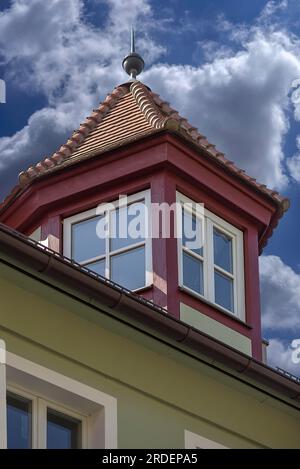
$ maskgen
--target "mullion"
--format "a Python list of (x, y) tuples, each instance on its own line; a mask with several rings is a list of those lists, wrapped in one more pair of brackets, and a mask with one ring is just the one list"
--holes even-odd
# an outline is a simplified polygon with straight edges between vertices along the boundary
[[(122, 254), (122, 253), (145, 245), (145, 241), (142, 241), (133, 245), (126, 246), (117, 250), (111, 251), (108, 252), (109, 257), (114, 256), (112, 255)], [(80, 265), (85, 266), (105, 259), (106, 258), (106, 254), (102, 254), (101, 256), (97, 256), (93, 258), (86, 260), (80, 262)]]
[(235, 280), (235, 276), (234, 274), (227, 271), (223, 269), (216, 264), (214, 264), (214, 270), (215, 270), (227, 277), (228, 277), (233, 280)]
[(109, 264), (109, 266), (111, 262), (111, 258), (120, 254), (123, 254), (139, 248), (141, 247), (145, 247), (145, 257), (146, 255), (146, 245), (145, 241), (144, 241), (137, 244), (124, 247), (125, 248), (121, 248), (118, 250), (112, 251), (108, 253)]
[(182, 245), (182, 247), (183, 251), (184, 251), (188, 254), (196, 258), (204, 263), (204, 256), (202, 256), (198, 254), (186, 247), (187, 246)]
[(100, 261), (104, 259), (105, 259), (106, 255), (104, 254), (100, 255), (102, 256), (97, 256), (93, 258), (80, 262), (80, 266), (81, 265), (84, 267), (89, 264), (95, 263)]
[(124, 252), (129, 251), (136, 248), (140, 247), (146, 244), (145, 241), (140, 241), (140, 242), (117, 249), (118, 250), (109, 251), (109, 257), (113, 256), (114, 255), (121, 254)]
[[(108, 235), (105, 239), (104, 254), (103, 253), (91, 258), (82, 260), (78, 263), (82, 266), (87, 268), (92, 269), (93, 265), (103, 261), (104, 265), (104, 274), (106, 278), (110, 279), (112, 274), (111, 269), (111, 257), (124, 254), (129, 253), (139, 248), (144, 248), (145, 252), (145, 266), (147, 262), (147, 256), (146, 252), (147, 240), (145, 239), (139, 240), (138, 237), (136, 243), (121, 247), (117, 249), (112, 250), (112, 245), (111, 241), (113, 222), (113, 216), (117, 216), (117, 210), (122, 210), (122, 205), (116, 203), (113, 208), (107, 209), (103, 213), (93, 216), (87, 217), (79, 222), (91, 220), (99, 216), (106, 216), (107, 230)], [(141, 197), (140, 199), (132, 201), (128, 204), (127, 209), (134, 205), (138, 203), (145, 203), (145, 198)], [(73, 240), (70, 241), (73, 243)]]

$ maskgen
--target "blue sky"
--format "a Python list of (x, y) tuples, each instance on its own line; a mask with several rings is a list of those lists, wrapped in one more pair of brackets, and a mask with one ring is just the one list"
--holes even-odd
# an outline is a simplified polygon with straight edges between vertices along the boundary
[(270, 363), (281, 366), (300, 376), (300, 365), (291, 364), (290, 340), (300, 338), (300, 253), (298, 245), (300, 222), (300, 97), (296, 80), (300, 78), (300, 2), (296, 0), (101, 0), (2, 0), (0, 6), (0, 77), (5, 79), (7, 86), (7, 103), (0, 106), (0, 199), (15, 184), (18, 173), (32, 163), (53, 152), (115, 85), (127, 81), (120, 64), (128, 48), (130, 24), (136, 25), (138, 48), (147, 63), (141, 79), (164, 98), (242, 168), (262, 182), (291, 198), (291, 207), (271, 239), (261, 259), (261, 281), (264, 334), (271, 342), (269, 354)]

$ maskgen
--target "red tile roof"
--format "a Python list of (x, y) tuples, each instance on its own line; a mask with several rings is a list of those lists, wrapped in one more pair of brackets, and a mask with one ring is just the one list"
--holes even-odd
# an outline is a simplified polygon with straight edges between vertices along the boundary
[(105, 100), (80, 126), (78, 130), (74, 132), (66, 144), (62, 145), (57, 152), (19, 174), (19, 183), (12, 191), (0, 206), (0, 210), (5, 208), (7, 204), (11, 201), (28, 185), (34, 180), (53, 172), (111, 149), (163, 130), (167, 130), (180, 135), (206, 153), (211, 159), (258, 192), (265, 196), (276, 204), (278, 211), (277, 221), (289, 207), (289, 200), (283, 197), (276, 191), (270, 189), (246, 174), (244, 170), (239, 169), (233, 162), (228, 160), (223, 153), (217, 150), (214, 145), (210, 144), (202, 134), (185, 119), (181, 116), (156, 94), (150, 91), (145, 85), (138, 81), (117, 86)]

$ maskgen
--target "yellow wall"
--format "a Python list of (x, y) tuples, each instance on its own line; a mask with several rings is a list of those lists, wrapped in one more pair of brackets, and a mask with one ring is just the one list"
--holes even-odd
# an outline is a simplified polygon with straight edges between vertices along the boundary
[(120, 448), (184, 448), (184, 429), (186, 429), (229, 447), (240, 448), (269, 447), (300, 447), (300, 416), (299, 412), (226, 375), (119, 322), (102, 313), (0, 263), (0, 339), (5, 340), (9, 351), (99, 389), (117, 398), (118, 402), (118, 439)]

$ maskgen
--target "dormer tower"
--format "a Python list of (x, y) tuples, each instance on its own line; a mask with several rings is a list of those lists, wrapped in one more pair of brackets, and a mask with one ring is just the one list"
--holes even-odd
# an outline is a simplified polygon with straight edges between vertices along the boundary
[[(249, 176), (232, 162), (162, 99), (135, 77), (143, 70), (144, 60), (135, 52), (133, 32), (131, 53), (123, 60), (123, 67), (131, 77), (130, 81), (115, 88), (69, 139), (57, 151), (21, 173), (19, 183), (1, 205), (0, 221), (38, 240), (54, 250), (165, 308), (168, 313), (249, 356), (262, 359), (258, 257), (289, 204), (287, 200)], [(184, 236), (177, 239), (172, 231), (169, 237), (111, 238), (106, 242), (98, 238), (96, 227), (103, 214), (98, 205), (109, 204), (110, 229), (118, 224), (123, 209), (119, 200), (120, 195), (127, 195), (128, 206), (151, 208), (151, 204), (164, 204), (168, 207), (189, 205), (190, 209), (184, 212), (183, 225), (188, 224), (203, 235), (198, 246), (191, 247)], [(194, 210), (195, 203), (202, 207), (201, 211)]]

